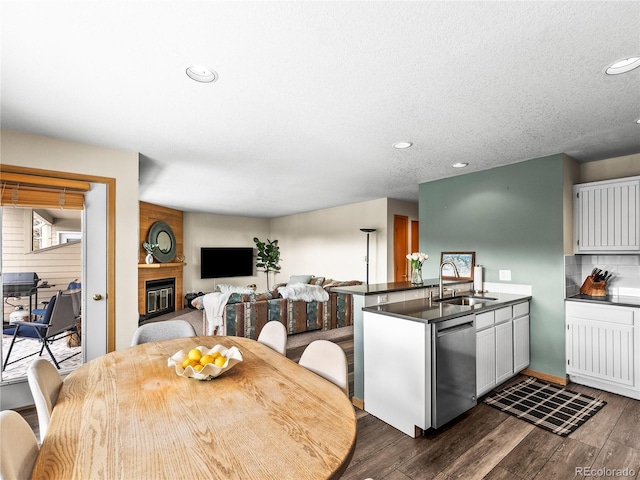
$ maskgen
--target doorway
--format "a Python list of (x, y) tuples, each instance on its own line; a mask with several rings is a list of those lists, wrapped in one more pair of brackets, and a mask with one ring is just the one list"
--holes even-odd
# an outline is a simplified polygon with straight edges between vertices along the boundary
[[(0, 252), (3, 277), (2, 286), (2, 310), (3, 332), (1, 348), (2, 366), (1, 381), (9, 381), (24, 378), (31, 363), (38, 358), (42, 345), (34, 328), (25, 326), (20, 328), (14, 342), (13, 335), (16, 329), (15, 321), (42, 321), (48, 305), (58, 291), (73, 289), (76, 300), (78, 317), (67, 319), (81, 331), (81, 307), (80, 296), (82, 281), (82, 210), (5, 206), (0, 208), (0, 219), (2, 224)], [(48, 346), (55, 358), (60, 364), (61, 373), (72, 371), (82, 364), (83, 355), (81, 335), (69, 332), (58, 336)], [(42, 358), (54, 363), (46, 348), (42, 353)]]
[[(82, 278), (83, 278), (81, 306), (82, 312), (82, 357), (85, 362), (115, 349), (115, 191), (115, 178), (21, 167), (2, 164), (0, 168), (0, 178), (3, 184), (19, 181), (23, 185), (28, 184), (31, 177), (40, 185), (46, 184), (53, 178), (52, 184), (59, 185), (84, 183), (86, 187), (84, 197)], [(0, 409), (13, 409), (34, 404), (25, 377), (17, 380), (0, 382)], [(2, 193), (2, 205), (15, 205), (15, 200), (11, 195), (10, 188), (3, 188)], [(55, 194), (48, 191), (41, 195), (25, 195), (20, 198), (36, 198), (40, 201)], [(66, 199), (70, 200), (71, 195), (67, 194)], [(87, 322), (87, 317), (91, 317), (91, 322)]]

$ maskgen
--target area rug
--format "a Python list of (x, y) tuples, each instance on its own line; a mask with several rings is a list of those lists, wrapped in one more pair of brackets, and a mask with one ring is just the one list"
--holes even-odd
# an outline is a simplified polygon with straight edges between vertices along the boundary
[(489, 396), (484, 400), (486, 404), (561, 436), (569, 435), (599, 411), (607, 402), (557, 386), (543, 382), (538, 379), (531, 377)]

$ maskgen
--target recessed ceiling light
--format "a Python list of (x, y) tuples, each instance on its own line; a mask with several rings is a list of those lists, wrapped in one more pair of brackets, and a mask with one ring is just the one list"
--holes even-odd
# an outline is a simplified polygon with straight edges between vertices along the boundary
[(469, 164), (464, 162), (461, 162), (450, 165), (454, 168), (463, 168), (468, 166)]
[(609, 75), (615, 75), (625, 73), (630, 71), (636, 68), (640, 67), (640, 57), (636, 56), (634, 57), (630, 57), (617, 61), (606, 68), (605, 73)]
[(400, 141), (393, 144), (393, 147), (397, 149), (405, 149), (410, 147), (414, 144), (411, 142)]
[(203, 66), (198, 65), (189, 66), (186, 70), (186, 74), (192, 79), (199, 82), (204, 83), (210, 83), (216, 81), (218, 78), (218, 74), (213, 70)]
[(636, 119), (635, 123), (638, 124), (640, 124), (640, 118)]

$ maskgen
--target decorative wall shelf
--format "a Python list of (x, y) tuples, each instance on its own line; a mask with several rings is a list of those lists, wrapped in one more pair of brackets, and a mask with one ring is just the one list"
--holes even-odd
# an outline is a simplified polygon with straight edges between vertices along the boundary
[(177, 263), (172, 262), (170, 263), (156, 263), (148, 264), (144, 263), (138, 264), (138, 268), (164, 268), (179, 267), (183, 267), (187, 265), (185, 262)]

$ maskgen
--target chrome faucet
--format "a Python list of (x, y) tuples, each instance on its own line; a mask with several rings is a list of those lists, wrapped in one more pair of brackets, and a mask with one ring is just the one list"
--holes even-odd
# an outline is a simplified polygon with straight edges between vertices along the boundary
[(459, 273), (456, 266), (453, 262), (449, 261), (445, 261), (440, 264), (439, 271), (439, 299), (442, 299), (444, 294), (443, 281), (442, 275), (443, 269), (445, 265), (450, 265), (453, 269), (455, 278), (459, 277)]

